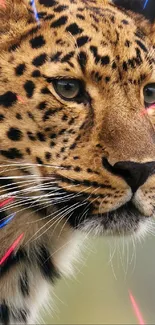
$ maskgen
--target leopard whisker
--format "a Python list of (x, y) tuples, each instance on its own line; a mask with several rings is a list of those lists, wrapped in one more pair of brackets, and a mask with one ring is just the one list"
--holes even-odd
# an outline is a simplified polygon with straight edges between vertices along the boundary
[(48, 220), (46, 223), (46, 224), (44, 224), (40, 229), (39, 228), (35, 234), (33, 234), (33, 235), (25, 244), (25, 245), (29, 243), (35, 236), (38, 232), (39, 232), (44, 228), (48, 225), (47, 224), (48, 224), (57, 217), (61, 212), (61, 211), (62, 209), (62, 213), (63, 212), (67, 210), (63, 207), (63, 208), (59, 210), (60, 213), (56, 214), (57, 215), (53, 217), (52, 216), (55, 212), (55, 211), (52, 213), (48, 215), (48, 217), (52, 217), (52, 219)]

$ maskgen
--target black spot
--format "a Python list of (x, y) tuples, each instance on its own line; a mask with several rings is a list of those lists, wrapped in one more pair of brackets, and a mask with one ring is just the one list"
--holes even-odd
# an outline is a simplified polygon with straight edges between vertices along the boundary
[(55, 16), (56, 15), (51, 14), (47, 15), (44, 19), (46, 21), (53, 19)]
[(39, 110), (44, 110), (45, 109), (47, 104), (46, 101), (42, 101), (42, 103), (41, 101), (37, 107)]
[(87, 57), (85, 52), (83, 51), (81, 51), (78, 55), (77, 59), (83, 73), (84, 71), (85, 73), (85, 69), (87, 61)]
[(63, 52), (59, 51), (57, 52), (51, 56), (51, 62), (58, 62), (62, 53)]
[(45, 87), (41, 89), (41, 93), (44, 94), (51, 94), (50, 90), (46, 87)]
[(54, 12), (60, 12), (64, 11), (69, 7), (65, 5), (60, 5), (54, 9)]
[(16, 113), (16, 117), (18, 120), (22, 120), (22, 117), (20, 113)]
[(90, 38), (87, 36), (82, 36), (78, 38), (77, 39), (77, 46), (80, 47), (87, 43), (89, 40), (90, 42)]
[(114, 69), (114, 71), (117, 67), (116, 63), (114, 61), (112, 64), (112, 69)]
[(10, 91), (5, 92), (4, 94), (0, 95), (0, 105), (1, 105), (7, 108), (10, 107), (15, 103), (16, 103), (17, 99), (17, 98), (16, 94)]
[(75, 52), (73, 51), (70, 52), (64, 56), (61, 60), (62, 63), (67, 62), (73, 57)]
[(4, 300), (2, 304), (0, 304), (0, 323), (6, 325), (10, 324), (9, 323), (9, 318), (10, 314), (9, 309), (5, 302)]
[(62, 110), (62, 108), (60, 107), (58, 108), (56, 108), (52, 110), (52, 109), (47, 110), (44, 115), (43, 117), (43, 121), (45, 121), (49, 119), (50, 117), (51, 116), (58, 112)]
[(27, 155), (28, 153), (30, 156), (31, 152), (30, 148), (26, 148)]
[(30, 290), (29, 286), (28, 277), (27, 271), (25, 270), (24, 274), (20, 276), (19, 281), (19, 286), (23, 296), (25, 297), (29, 295)]
[(36, 255), (37, 253), (37, 263), (40, 269), (42, 275), (46, 278), (54, 282), (55, 278), (59, 278), (59, 274), (54, 265), (51, 259), (51, 255), (47, 248), (46, 249), (43, 245), (37, 250)]
[(32, 77), (36, 77), (36, 78), (41, 76), (41, 75), (40, 71), (36, 69), (36, 71), (35, 69), (32, 73)]
[(45, 45), (45, 43), (46, 43), (44, 38), (43, 35), (38, 35), (40, 36), (36, 36), (29, 41), (32, 48), (35, 49), (41, 48), (41, 47)]
[(0, 114), (0, 121), (1, 123), (4, 119), (5, 118), (3, 114)]
[(15, 74), (18, 76), (24, 75), (23, 74), (26, 69), (26, 65), (23, 63), (24, 64), (19, 64), (15, 69)]
[(62, 117), (62, 121), (67, 121), (68, 119), (68, 117), (65, 113)]
[(42, 11), (38, 12), (38, 17), (41, 18), (45, 17), (47, 13), (45, 12), (47, 11)]
[(0, 277), (1, 277), (13, 267), (19, 263), (23, 262), (21, 261), (27, 261), (28, 263), (28, 259), (26, 251), (23, 249), (19, 249), (15, 254), (13, 253), (10, 255), (9, 256), (5, 262), (3, 264), (0, 269)]
[(135, 36), (143, 40), (145, 36), (144, 37), (144, 32), (141, 30), (137, 29), (136, 33), (135, 31)]
[(8, 50), (9, 50), (9, 52), (17, 51), (15, 50), (21, 45), (18, 43), (11, 45)]
[(51, 158), (51, 153), (50, 152), (46, 152), (45, 154), (45, 158), (48, 162)]
[(125, 46), (128, 47), (130, 47), (131, 43), (129, 40), (126, 40), (125, 42)]
[(36, 139), (36, 138), (33, 134), (32, 132), (28, 131), (27, 133), (28, 137), (31, 141), (35, 141)]
[(64, 128), (59, 131), (59, 135), (63, 135), (66, 131), (66, 129)]
[(32, 113), (28, 111), (27, 113), (28, 117), (34, 121), (35, 119)]
[(137, 45), (146, 53), (148, 52), (147, 48), (145, 46), (140, 40), (136, 40)]
[(37, 164), (43, 165), (43, 161), (40, 159), (42, 158), (36, 157), (36, 160)]
[(66, 24), (68, 19), (67, 16), (63, 16), (53, 22), (51, 23), (50, 27), (52, 28), (56, 28), (60, 27), (65, 24)]
[(127, 71), (128, 69), (127, 63), (128, 62), (124, 61), (122, 66), (124, 71)]
[(71, 150), (74, 150), (77, 145), (77, 143), (75, 141), (70, 147)]
[(79, 172), (81, 171), (81, 168), (78, 166), (74, 168), (74, 171)]
[(93, 54), (93, 55), (95, 59), (95, 61), (96, 65), (99, 61), (101, 64), (102, 65), (106, 65), (110, 63), (110, 59), (108, 55), (102, 56), (101, 57), (98, 53), (98, 50), (96, 46), (90, 46), (90, 49)]
[(24, 88), (26, 92), (27, 97), (30, 98), (32, 97), (34, 92), (35, 86), (34, 82), (30, 80), (27, 80), (25, 84), (24, 83)]
[(101, 65), (106, 65), (110, 63), (110, 59), (108, 55), (101, 57)]
[(121, 22), (125, 25), (128, 25), (130, 23), (125, 19), (124, 18)]
[(12, 127), (8, 130), (7, 134), (8, 138), (14, 141), (20, 141), (22, 137), (22, 132), (17, 128)]
[(38, 140), (42, 142), (46, 141), (45, 140), (45, 135), (43, 133), (39, 132), (38, 131), (37, 136)]
[(106, 76), (105, 78), (105, 82), (108, 83), (110, 80), (111, 79), (110, 76)]
[(41, 29), (40, 25), (36, 25), (38, 26), (32, 28), (29, 30), (27, 30), (29, 31), (24, 34), (23, 35), (21, 39), (25, 40), (24, 39), (26, 38), (28, 38), (26, 37), (34, 34), (38, 31), (39, 31), (40, 27)]
[(76, 23), (73, 23), (69, 25), (66, 29), (66, 31), (71, 33), (72, 35), (76, 35), (82, 33), (83, 31), (84, 30), (80, 28)]
[(18, 309), (17, 309), (15, 313), (12, 313), (12, 315), (15, 321), (19, 323), (23, 322), (26, 323), (27, 321), (28, 311), (24, 309), (20, 309), (22, 308)]
[(41, 66), (45, 63), (47, 58), (47, 54), (45, 53), (43, 53), (37, 56), (33, 59), (32, 64), (37, 67)]
[(7, 158), (10, 159), (14, 159), (18, 158), (19, 159), (23, 158), (23, 154), (17, 149), (15, 148), (11, 148), (8, 150), (0, 150), (0, 154), (1, 154)]
[(50, 138), (53, 139), (57, 137), (57, 134), (56, 133), (52, 133), (51, 135), (50, 133)]
[(54, 0), (39, 0), (39, 3), (44, 6), (47, 7), (52, 7), (56, 5), (58, 3)]
[(79, 14), (77, 14), (76, 17), (82, 20), (85, 20), (85, 17), (83, 15)]
[(53, 141), (51, 141), (50, 146), (51, 148), (55, 146), (55, 142)]

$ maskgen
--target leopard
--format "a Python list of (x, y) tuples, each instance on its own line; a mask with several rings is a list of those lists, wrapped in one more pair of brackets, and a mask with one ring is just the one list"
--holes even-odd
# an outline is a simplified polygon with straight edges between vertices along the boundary
[[(0, 222), (6, 221), (9, 216), (14, 216), (10, 222), (0, 229), (0, 323), (4, 325), (15, 324), (33, 324), (39, 321), (39, 314), (42, 307), (47, 307), (51, 290), (60, 277), (71, 276), (74, 271), (74, 263), (83, 248), (85, 239), (90, 235), (118, 237), (122, 236), (138, 238), (148, 233), (155, 215), (155, 24), (155, 9), (152, 1), (129, 0), (4, 0), (0, 2), (0, 203), (7, 199), (10, 203), (6, 206), (0, 205)], [(2, 263), (2, 258), (11, 246), (22, 235), (21, 240)]]

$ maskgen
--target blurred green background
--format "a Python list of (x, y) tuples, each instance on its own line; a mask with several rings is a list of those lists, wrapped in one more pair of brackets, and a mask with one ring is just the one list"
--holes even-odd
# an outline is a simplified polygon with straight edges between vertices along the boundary
[(155, 239), (151, 236), (145, 238), (144, 242), (134, 244), (132, 242), (115, 239), (105, 238), (91, 239), (86, 242), (86, 247), (81, 263), (75, 264), (75, 278), (67, 279), (61, 279), (57, 284), (54, 291), (55, 295), (54, 300), (54, 311), (49, 311), (44, 318), (45, 324), (139, 324), (134, 313), (129, 297), (129, 291), (130, 289), (137, 302), (147, 324), (155, 324), (155, 252), (154, 248), (155, 244)]

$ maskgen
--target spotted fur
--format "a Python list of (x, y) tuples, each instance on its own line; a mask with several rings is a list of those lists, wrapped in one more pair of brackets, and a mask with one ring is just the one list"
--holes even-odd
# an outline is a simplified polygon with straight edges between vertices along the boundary
[[(35, 323), (40, 306), (46, 305), (49, 289), (61, 275), (69, 275), (72, 271), (72, 263), (87, 233), (112, 234), (133, 234), (145, 232), (155, 211), (155, 114), (143, 114), (144, 108), (143, 90), (145, 85), (155, 82), (155, 66), (154, 47), (155, 31), (153, 6), (144, 11), (142, 1), (74, 0), (36, 0), (39, 22), (35, 20), (31, 4), (26, 0), (6, 0), (6, 6), (0, 7), (0, 199), (7, 195), (15, 197), (14, 202), (0, 211), (0, 220), (15, 212), (15, 217), (10, 224), (0, 230), (1, 257), (21, 232), (25, 234), (18, 248), (10, 256), (0, 268), (0, 322), (4, 324)], [(71, 79), (82, 82), (82, 95), (72, 100), (66, 100), (58, 95), (53, 85), (53, 79)]]

